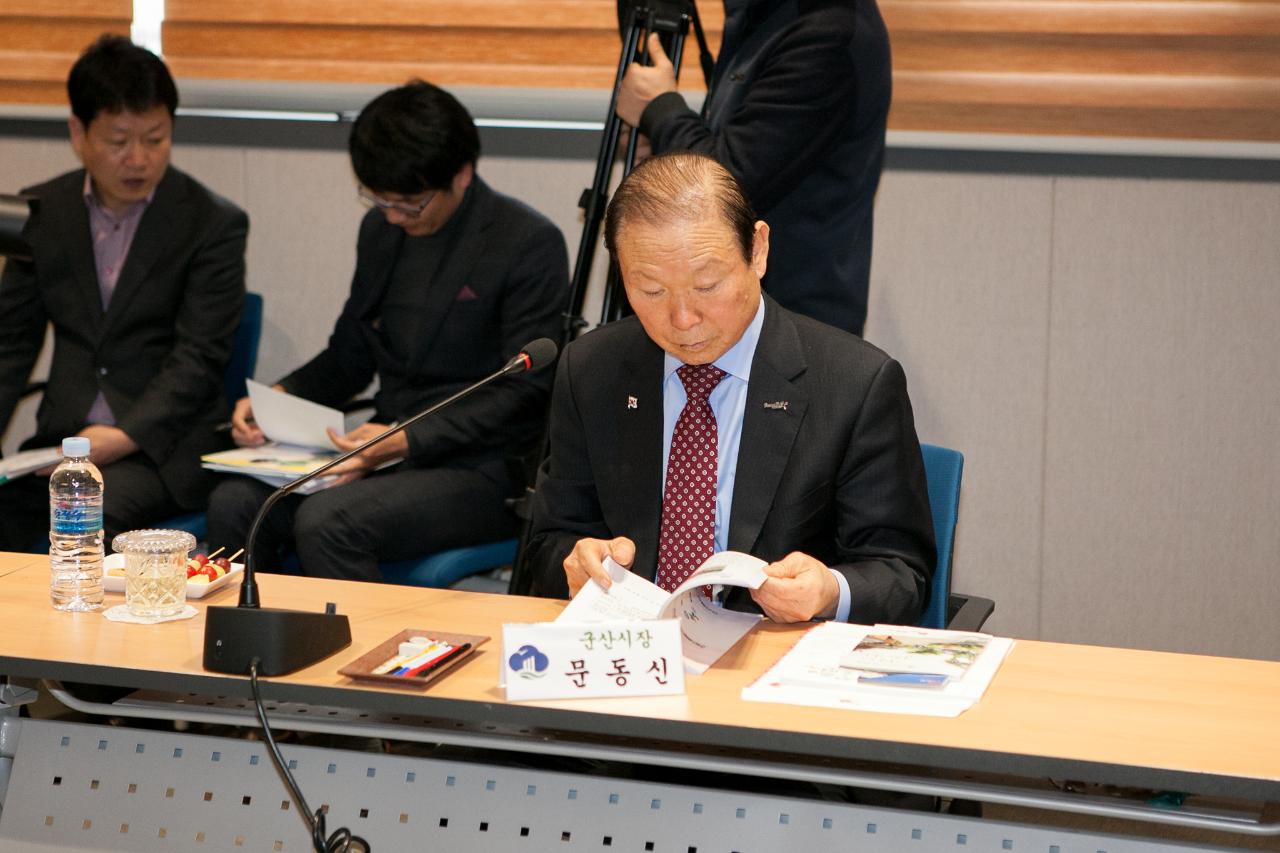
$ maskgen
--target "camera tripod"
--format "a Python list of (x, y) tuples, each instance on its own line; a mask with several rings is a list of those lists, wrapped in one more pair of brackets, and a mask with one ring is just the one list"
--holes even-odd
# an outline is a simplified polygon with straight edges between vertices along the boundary
[[(595, 169), (593, 184), (582, 192), (578, 205), (584, 212), (584, 224), (571, 281), (571, 298), (562, 340), (565, 344), (586, 324), (582, 317), (582, 310), (606, 206), (623, 123), (616, 113), (619, 90), (625, 73), (638, 58), (644, 64), (651, 63), (647, 41), (650, 34), (657, 33), (679, 79), (685, 41), (691, 25), (699, 47), (700, 61), (710, 100), (713, 62), (694, 0), (618, 0), (619, 25), (623, 43)], [(610, 267), (600, 322), (605, 323), (625, 315), (628, 311), (617, 269)], [(628, 175), (635, 163), (638, 132), (634, 128), (628, 139), (623, 161), (623, 176)]]

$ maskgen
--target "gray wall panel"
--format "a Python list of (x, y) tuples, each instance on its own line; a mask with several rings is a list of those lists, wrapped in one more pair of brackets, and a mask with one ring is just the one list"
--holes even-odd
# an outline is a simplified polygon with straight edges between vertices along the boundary
[(900, 360), (906, 370), (921, 440), (960, 449), (966, 457), (953, 588), (998, 599), (990, 630), (1024, 638), (1039, 636), (1040, 506), (1043, 441), (1052, 191), (1052, 178), (891, 171), (885, 174), (877, 204), (876, 237), (867, 338)]
[(1280, 186), (1072, 178), (1059, 180), (1056, 201), (1047, 446), (1043, 634), (1054, 639), (1247, 656), (1280, 657), (1280, 580), (1280, 541), (1274, 522), (1280, 515), (1280, 459), (1274, 448), (1280, 416), (1280, 338), (1275, 331), (1280, 324)]

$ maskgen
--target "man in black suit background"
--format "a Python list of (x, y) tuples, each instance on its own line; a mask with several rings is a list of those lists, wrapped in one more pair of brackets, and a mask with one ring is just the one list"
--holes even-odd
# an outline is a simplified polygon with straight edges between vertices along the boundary
[(636, 316), (601, 327), (568, 346), (560, 358), (552, 403), (550, 455), (540, 472), (528, 557), (536, 595), (572, 595), (591, 577), (608, 587), (605, 556), (670, 589), (714, 551), (737, 550), (767, 560), (769, 580), (757, 591), (730, 590), (724, 606), (762, 611), (777, 622), (830, 618), (864, 622), (914, 622), (928, 598), (936, 552), (923, 466), (902, 368), (884, 353), (854, 336), (782, 308), (759, 289), (770, 254), (770, 227), (756, 219), (739, 185), (725, 168), (705, 155), (682, 153), (649, 157), (624, 180), (606, 212), (606, 241)]
[(738, 180), (757, 213), (770, 223), (777, 243), (764, 290), (784, 307), (860, 335), (867, 315), (874, 201), (885, 157), (885, 135), (892, 87), (889, 36), (875, 0), (724, 0), (724, 35), (714, 69), (714, 90), (701, 115), (691, 110), (677, 90), (674, 72), (656, 36), (649, 40), (654, 66), (632, 65), (618, 90), (618, 115), (647, 137), (654, 153), (687, 150), (709, 154), (724, 164)]
[[(277, 384), (283, 391), (328, 405), (343, 405), (378, 378), (374, 421), (332, 441), (345, 451), (499, 368), (532, 339), (558, 336), (568, 294), (567, 254), (562, 234), (549, 220), (517, 201), (492, 191), (476, 173), (480, 137), (468, 112), (452, 95), (428, 83), (417, 81), (381, 94), (363, 109), (352, 128), (349, 149), (362, 200), (372, 208), (361, 223), (351, 292), (326, 349)], [(513, 536), (517, 523), (503, 502), (525, 486), (518, 459), (533, 451), (539, 441), (551, 377), (546, 373), (500, 380), (344, 464), (338, 485), (307, 497), (291, 496), (275, 507), (259, 533), (255, 565), (270, 570), (280, 565), (281, 548), (295, 546), (305, 575), (379, 580), (378, 564)], [(271, 490), (254, 480), (236, 476), (221, 483), (212, 495), (208, 517), (210, 542), (235, 548), (243, 544), (254, 515)], [(234, 440), (245, 447), (263, 442), (246, 397), (237, 403), (232, 420)], [(398, 458), (406, 460), (386, 470), (379, 467)]]
[[(24, 233), (35, 255), (32, 262), (9, 261), (0, 280), (0, 431), (9, 422), (42, 347), (47, 326), (52, 323), (54, 339), (50, 372), (37, 417), (37, 432), (23, 447), (55, 446), (63, 437), (80, 434), (91, 440), (91, 458), (102, 470), (105, 482), (104, 525), (106, 537), (204, 506), (211, 480), (200, 469), (200, 455), (223, 447), (212, 426), (226, 418), (222, 379), (243, 303), (247, 217), (241, 210), (168, 164), (178, 92), (162, 60), (120, 36), (104, 36), (86, 50), (68, 75), (70, 141), (84, 167), (24, 191), (37, 199)], [(0, 486), (0, 549), (27, 550), (48, 531), (47, 476), (31, 476)]]

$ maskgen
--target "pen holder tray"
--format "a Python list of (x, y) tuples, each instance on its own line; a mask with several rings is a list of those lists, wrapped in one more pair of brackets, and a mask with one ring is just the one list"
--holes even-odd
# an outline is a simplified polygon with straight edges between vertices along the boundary
[[(436, 680), (469, 658), (489, 637), (485, 635), (477, 635), (419, 629), (406, 629), (340, 669), (338, 673), (354, 679), (401, 687), (420, 688)], [(409, 677), (373, 673), (377, 669), (399, 655), (399, 646), (414, 637), (422, 637), (445, 642), (456, 648), (469, 643), (469, 648), (442, 663), (439, 667), (422, 676)]]

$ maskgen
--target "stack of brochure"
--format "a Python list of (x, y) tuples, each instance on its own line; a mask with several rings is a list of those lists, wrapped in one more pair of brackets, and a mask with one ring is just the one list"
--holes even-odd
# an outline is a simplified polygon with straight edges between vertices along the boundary
[(787, 654), (741, 693), (744, 700), (947, 717), (956, 717), (980, 700), (1014, 641), (985, 634), (885, 625), (868, 626), (839, 623), (824, 623), (809, 630)]
[[(336, 452), (327, 452), (281, 444), (270, 443), (256, 448), (240, 448), (206, 455), (201, 458), (204, 469), (222, 473), (240, 474), (250, 476), (276, 488), (286, 485), (334, 459), (340, 454)], [(336, 477), (323, 476), (312, 482), (305, 484), (298, 491), (304, 495), (328, 487)]]
[[(330, 440), (326, 430), (331, 429), (341, 436), (348, 431), (342, 412), (294, 396), (249, 379), (247, 384), (255, 421), (269, 440), (267, 444), (254, 448), (240, 448), (202, 456), (202, 464), (207, 470), (247, 475), (278, 488), (311, 472), (341, 455)], [(332, 485), (336, 477), (325, 476), (305, 485), (299, 492), (309, 494)]]

